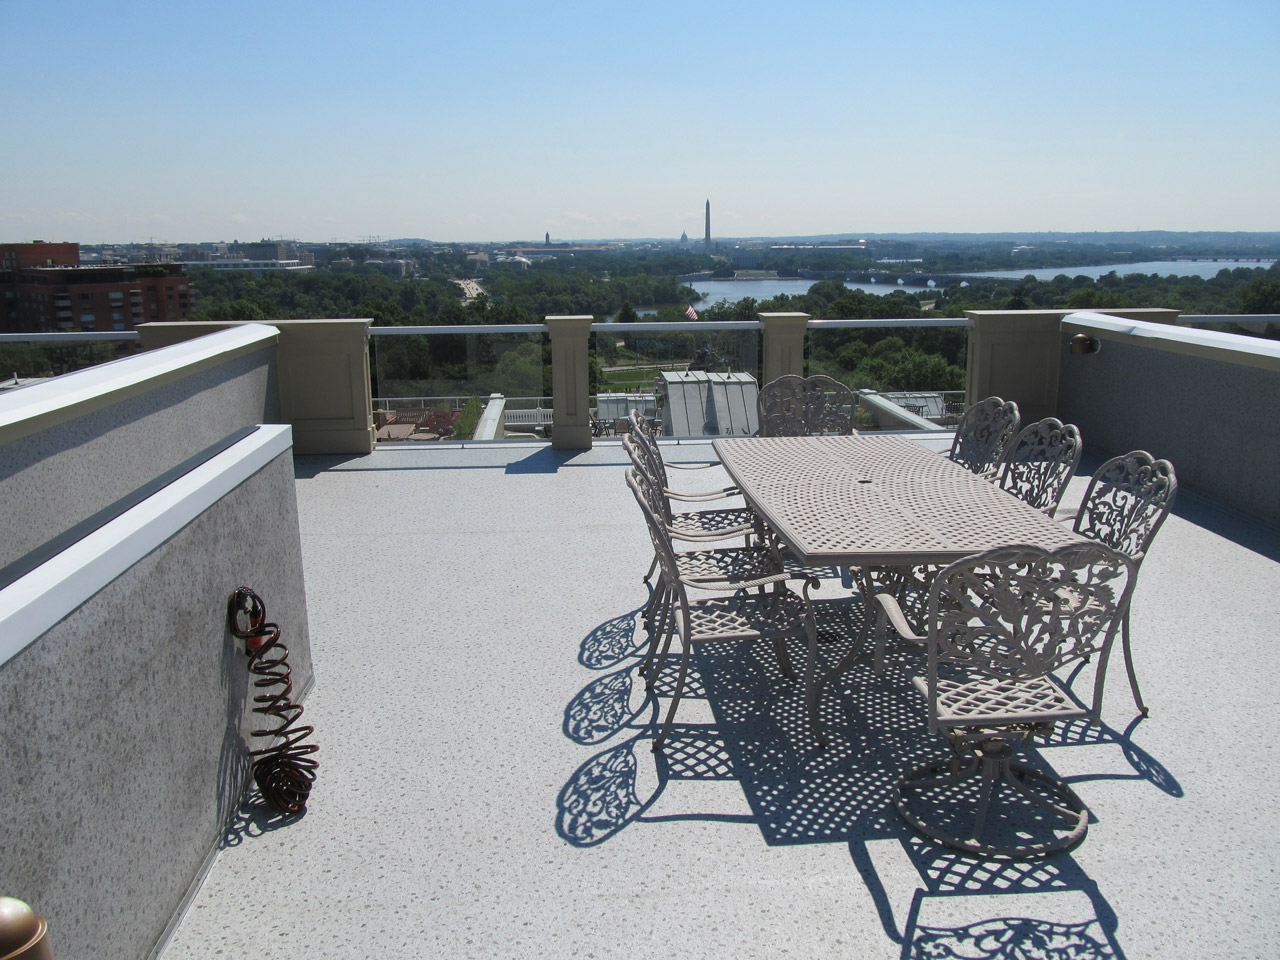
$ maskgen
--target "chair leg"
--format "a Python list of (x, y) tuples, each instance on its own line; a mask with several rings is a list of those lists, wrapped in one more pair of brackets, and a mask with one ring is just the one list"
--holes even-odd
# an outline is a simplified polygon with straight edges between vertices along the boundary
[(652, 746), (652, 751), (656, 753), (660, 752), (673, 722), (676, 711), (682, 695), (689, 664), (692, 645), (685, 643), (684, 649), (673, 695), (662, 727)]
[(643, 578), (643, 582), (648, 582), (658, 565), (658, 556), (656, 552), (655, 553), (649, 569)]
[(669, 637), (669, 632), (673, 612), (665, 596), (660, 606), (661, 614), (650, 626), (650, 639), (646, 657), (639, 670), (640, 674), (646, 678), (646, 688), (652, 688), (652, 680), (649, 673), (654, 661), (659, 644), (659, 638), (665, 635)]
[(673, 611), (665, 620), (665, 637), (657, 661), (646, 678), (646, 690), (652, 690), (658, 678), (664, 669), (669, 652), (672, 639), (676, 631), (675, 619), (676, 615)]
[(817, 636), (816, 623), (809, 620), (806, 624), (807, 653), (804, 680), (804, 693), (809, 724), (819, 749), (825, 749), (828, 743), (825, 733), (822, 728), (819, 713), (819, 702), (821, 687), (817, 677)]
[[(663, 585), (663, 578), (660, 573), (658, 578), (653, 585), (651, 595), (643, 611), (643, 622), (647, 625), (652, 622), (654, 610), (659, 600), (659, 596), (662, 591)], [(649, 575), (646, 575), (645, 582), (648, 582)], [(653, 571), (651, 566), (650, 575)], [(655, 552), (655, 563), (657, 557)]]
[(1135, 703), (1144, 718), (1150, 714), (1142, 699), (1133, 663), (1130, 639), (1130, 625), (1129, 612), (1126, 610), (1122, 622), (1122, 644), (1126, 668), (1131, 689)]

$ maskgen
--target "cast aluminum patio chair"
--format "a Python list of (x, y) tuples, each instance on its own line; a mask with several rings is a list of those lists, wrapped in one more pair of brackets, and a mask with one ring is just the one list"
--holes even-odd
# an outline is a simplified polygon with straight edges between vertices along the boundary
[[(666, 718), (653, 743), (653, 752), (661, 752), (684, 691), (693, 648), (707, 642), (771, 641), (784, 677), (796, 679), (786, 647), (787, 639), (802, 638), (807, 642), (807, 663), (813, 665), (816, 640), (816, 623), (808, 596), (809, 588), (818, 586), (816, 579), (781, 572), (781, 562), (774, 551), (777, 572), (752, 574), (749, 570), (692, 569), (673, 548), (672, 539), (638, 470), (628, 469), (626, 480), (643, 512), (661, 571), (660, 580), (671, 602), (661, 630), (655, 628), (653, 637), (663, 636), (661, 651), (655, 662), (651, 652), (643, 669), (649, 690), (663, 670), (674, 636), (680, 638), (681, 660)], [(717, 594), (692, 600), (690, 590)], [(786, 585), (794, 580), (804, 584), (798, 594)], [(806, 676), (806, 691), (812, 687), (812, 676)]]
[(948, 458), (981, 476), (992, 478), (1019, 428), (1020, 414), (1016, 403), (992, 396), (975, 404), (966, 411), (957, 427)]
[[(1177, 480), (1173, 466), (1168, 460), (1157, 460), (1145, 451), (1136, 450), (1106, 461), (1091, 479), (1077, 514), (1062, 519), (1073, 520), (1074, 532), (1126, 554), (1139, 569), (1155, 536), (1170, 512), (1177, 493)], [(1133, 664), (1130, 637), (1130, 613), (1125, 608), (1122, 626), (1122, 646), (1127, 673), (1135, 703), (1142, 715), (1147, 716), (1149, 711), (1142, 699)], [(1102, 682), (1101, 670), (1098, 675), (1098, 684)]]
[[(704, 470), (720, 466), (718, 461), (699, 464), (688, 464), (666, 463), (662, 457), (655, 428), (652, 422), (640, 414), (637, 409), (631, 408), (628, 419), (629, 434), (641, 443), (656, 465), (661, 475), (664, 487), (669, 487), (667, 470), (691, 471)], [(738, 495), (739, 491), (733, 486), (717, 490), (695, 494), (683, 494), (672, 491), (672, 499), (711, 500)]]
[(915, 829), (949, 847), (978, 855), (1030, 858), (1068, 849), (1084, 838), (1089, 811), (1065, 782), (1011, 758), (1016, 747), (1037, 736), (1050, 737), (1057, 722), (1084, 718), (1095, 722), (1100, 708), (1102, 686), (1096, 686), (1093, 706), (1085, 707), (1065, 691), (1052, 674), (1096, 654), (1100, 676), (1132, 593), (1135, 565), (1126, 555), (1095, 543), (1079, 543), (1049, 551), (1027, 545), (995, 549), (951, 564), (935, 577), (927, 602), (928, 636), (917, 635), (892, 595), (877, 594), (881, 630), (891, 624), (904, 640), (927, 648), (927, 673), (912, 680), (927, 702), (929, 732), (948, 736), (952, 755), (909, 772), (894, 788), (894, 802), (902, 817)]
[[(764, 527), (750, 510), (746, 510), (746, 521), (738, 523), (737, 511), (701, 511), (682, 513), (670, 513), (666, 492), (636, 443), (628, 436), (623, 441), (650, 505), (663, 521), (667, 534), (674, 544), (702, 549), (681, 549), (676, 552), (677, 564), (685, 575), (748, 578), (754, 575), (777, 572), (782, 569), (775, 543), (767, 536)], [(667, 583), (660, 572), (642, 614), (643, 622), (652, 629), (661, 624), (669, 613), (672, 600)], [(743, 546), (738, 548), (712, 548), (711, 543), (739, 538), (743, 538)], [(643, 579), (646, 583), (660, 567), (656, 550), (653, 561)], [(653, 657), (654, 646), (651, 642), (642, 673), (646, 672)]]
[(1068, 483), (1077, 470), (1082, 452), (1082, 441), (1078, 428), (1050, 417), (1028, 425), (1019, 432), (999, 468), (997, 482), (1000, 487), (1052, 517), (1055, 513)]
[[(750, 535), (758, 525), (757, 516), (748, 506), (713, 509), (680, 511), (673, 509), (672, 502), (695, 503), (712, 502), (738, 496), (737, 488), (718, 488), (705, 494), (675, 492), (667, 486), (664, 466), (659, 451), (647, 446), (642, 439), (634, 435), (623, 436), (622, 444), (634, 466), (643, 472), (661, 493), (660, 501), (665, 522), (672, 529), (691, 538), (718, 540)], [(652, 568), (645, 580), (654, 572)]]
[(854, 413), (857, 404), (856, 395), (849, 387), (830, 377), (817, 375), (806, 378), (795, 375), (784, 375), (764, 385), (757, 396), (759, 436), (807, 436), (825, 434), (854, 435)]

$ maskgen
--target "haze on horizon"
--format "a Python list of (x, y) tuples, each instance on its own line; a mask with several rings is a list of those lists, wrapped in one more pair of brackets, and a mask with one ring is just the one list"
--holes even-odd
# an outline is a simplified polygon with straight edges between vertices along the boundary
[(1280, 131), (1275, 123), (1280, 6), (1272, 0), (966, 5), (908, 1), (889, 6), (849, 0), (801, 0), (786, 7), (756, 2), (636, 5), (490, 2), (480, 5), (407, 2), (199, 5), (141, 2), (124, 7), (76, 0), (37, 6), (0, 0), (6, 55), (1, 63), (0, 242), (39, 239), (97, 242), (418, 237), (447, 241), (511, 240), (702, 236), (703, 202), (710, 196), (715, 237), (911, 232), (1206, 230), (1280, 230)]

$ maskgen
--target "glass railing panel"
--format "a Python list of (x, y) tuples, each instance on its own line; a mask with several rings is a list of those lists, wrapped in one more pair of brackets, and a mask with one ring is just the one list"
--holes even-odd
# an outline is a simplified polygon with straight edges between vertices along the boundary
[(686, 438), (751, 435), (758, 427), (755, 401), (759, 386), (761, 355), (761, 325), (757, 322), (648, 322), (640, 323), (593, 323), (591, 387), (594, 396), (593, 429), (597, 436), (612, 436), (627, 429), (629, 411), (634, 407), (651, 422), (662, 437)]
[(953, 428), (964, 410), (965, 364), (969, 323), (965, 320), (820, 320), (810, 321), (805, 345), (808, 375), (827, 375), (854, 389), (859, 394), (855, 420), (858, 431), (921, 431)]
[(441, 327), (370, 327), (370, 346), (373, 413), (379, 442), (429, 442), (445, 440), (506, 440), (550, 437), (552, 426), (550, 346), (545, 324), (507, 326)]
[(0, 334), (0, 389), (9, 389), (94, 366), (140, 352), (139, 336), (135, 331), (118, 332), (26, 333)]

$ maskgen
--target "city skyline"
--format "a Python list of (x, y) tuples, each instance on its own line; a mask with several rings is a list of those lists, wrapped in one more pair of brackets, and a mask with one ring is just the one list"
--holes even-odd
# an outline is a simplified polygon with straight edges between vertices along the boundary
[(1209, 8), (1184, 2), (1038, 7), (1000, 3), (971, 7), (916, 2), (882, 9), (865, 4), (803, 1), (785, 12), (760, 3), (645, 6), (643, 10), (495, 2), (476, 9), (400, 3), (193, 7), (141, 2), (128, 11), (77, 1), (31, 8), (0, 0), (8, 8), (0, 169), (0, 241), (167, 242), (288, 236), (319, 241), (377, 236), (477, 242), (550, 236), (570, 240), (697, 236), (708, 196), (716, 203), (715, 237), (939, 232), (1277, 231), (1280, 195), (1271, 160), (1280, 150), (1271, 98), (1280, 68), (1270, 49), (1280, 23), (1276, 4), (1235, 0)]

